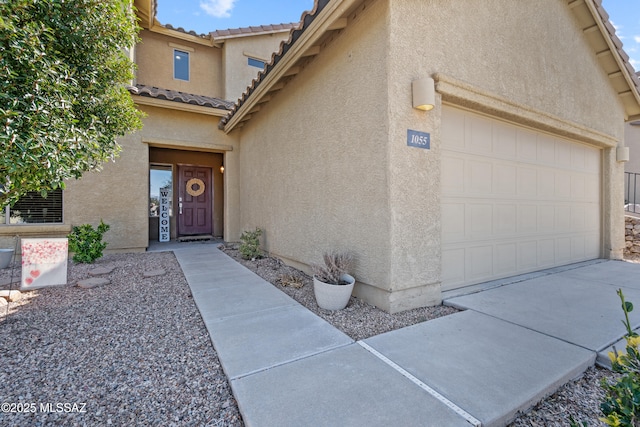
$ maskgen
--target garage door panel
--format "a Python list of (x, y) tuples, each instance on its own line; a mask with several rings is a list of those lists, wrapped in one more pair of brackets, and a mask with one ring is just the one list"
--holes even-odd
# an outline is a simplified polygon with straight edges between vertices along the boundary
[(495, 265), (494, 269), (494, 273), (500, 275), (509, 275), (516, 274), (517, 270), (517, 243), (503, 243), (495, 245), (495, 252), (494, 261)]
[(499, 204), (494, 206), (494, 234), (496, 235), (511, 236), (517, 232), (517, 204)]
[(465, 147), (466, 151), (484, 154), (492, 152), (493, 150), (492, 125), (479, 117), (469, 117), (465, 122)]
[(578, 146), (573, 146), (571, 151), (572, 165), (572, 169), (578, 171), (584, 171), (586, 168), (586, 161), (585, 148)]
[(477, 196), (487, 195), (491, 195), (493, 191), (492, 189), (493, 165), (488, 162), (479, 161), (474, 159), (469, 159), (467, 162), (467, 170), (464, 172), (467, 177), (466, 188), (468, 188), (471, 193)]
[(569, 172), (561, 171), (557, 171), (555, 175), (555, 180), (556, 190), (555, 195), (556, 199), (562, 200), (566, 200), (571, 197), (571, 175)]
[(450, 286), (454, 287), (465, 284), (465, 268), (462, 268), (466, 265), (465, 254), (465, 249), (461, 248), (443, 250), (442, 255), (442, 281), (450, 284)]
[(467, 262), (466, 269), (467, 273), (465, 279), (469, 277), (477, 278), (477, 280), (490, 280), (493, 276), (493, 245), (484, 245), (482, 246), (475, 246), (466, 249), (466, 258)]
[(539, 163), (544, 164), (551, 165), (555, 165), (556, 158), (555, 151), (555, 140), (551, 137), (546, 135), (538, 134), (538, 154), (537, 159)]
[(538, 246), (536, 240), (532, 240), (528, 241), (518, 242), (518, 271), (529, 271), (535, 268), (538, 264)]
[(443, 113), (442, 176), (443, 290), (599, 257), (600, 253), (600, 164), (601, 150), (575, 142), (454, 108), (445, 107)]
[(496, 164), (494, 168), (494, 186), (496, 195), (505, 196), (515, 196), (517, 193), (517, 169), (514, 165), (500, 164)]
[(557, 141), (556, 146), (556, 167), (560, 168), (569, 169), (571, 168), (571, 147), (566, 144), (564, 144), (560, 141)]
[(558, 262), (563, 263), (567, 263), (571, 262), (571, 238), (568, 237), (556, 238), (556, 258)]
[(537, 173), (536, 169), (531, 168), (527, 167), (518, 167), (517, 188), (517, 193), (519, 197), (531, 199), (537, 197)]
[(571, 206), (571, 231), (576, 232), (582, 233), (587, 231), (586, 223), (586, 219), (585, 206)]
[(494, 128), (493, 134), (495, 139), (493, 144), (494, 150), (492, 154), (497, 158), (509, 160), (515, 160), (517, 157), (517, 145), (516, 141), (517, 131), (517, 127), (506, 124), (505, 126)]
[(584, 236), (574, 236), (571, 241), (572, 247), (572, 255), (571, 253), (572, 258), (576, 258), (580, 259), (585, 257), (586, 252), (586, 248), (585, 246), (586, 242)]
[(542, 205), (538, 207), (537, 226), (538, 224), (537, 230), (541, 233), (554, 233), (555, 229), (555, 207), (552, 205)]
[(468, 225), (469, 233), (468, 237), (474, 240), (485, 239), (493, 234), (493, 204), (470, 204), (466, 210), (466, 220)]
[(546, 200), (552, 200), (555, 196), (555, 170), (546, 169), (537, 175), (538, 179), (538, 195), (541, 199)]
[(538, 260), (540, 268), (546, 268), (553, 267), (556, 259), (555, 252), (555, 242), (553, 238), (549, 239), (543, 239), (538, 242)]
[(465, 210), (466, 208), (464, 203), (449, 203), (443, 202), (442, 207), (442, 221), (443, 243), (450, 243), (462, 241), (465, 239)]
[(526, 163), (531, 162), (535, 162), (537, 159), (537, 141), (536, 134), (528, 130), (524, 129), (518, 129), (517, 136), (518, 160)]
[(465, 174), (463, 173), (465, 166), (464, 160), (458, 157), (445, 155), (443, 153), (442, 166), (442, 182), (443, 194), (464, 194), (464, 180)]

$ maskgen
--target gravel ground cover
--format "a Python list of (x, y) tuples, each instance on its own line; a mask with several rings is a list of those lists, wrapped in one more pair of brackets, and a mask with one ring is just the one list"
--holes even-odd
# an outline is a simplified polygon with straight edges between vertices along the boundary
[[(155, 426), (243, 426), (238, 409), (207, 332), (173, 253), (107, 255), (93, 265), (69, 264), (69, 284), (90, 277), (88, 271), (98, 266), (114, 267), (114, 271), (106, 276), (112, 283), (92, 289), (69, 286), (43, 289), (26, 293), (15, 303), (0, 307), (0, 403), (16, 403), (11, 407), (2, 406), (0, 413), (0, 426), (108, 426), (142, 425)], [(143, 277), (143, 272), (164, 269), (166, 274), (150, 278)], [(9, 278), (10, 269), (0, 270), (0, 281)]]
[[(4, 363), (0, 375), (0, 402), (21, 403), (25, 413), (0, 412), (0, 425), (14, 426), (53, 425), (169, 425), (243, 426), (238, 408), (183, 275), (172, 253), (110, 254), (91, 265), (69, 263), (69, 285), (24, 293), (18, 301), (0, 307), (0, 358)], [(229, 255), (356, 340), (456, 312), (452, 307), (418, 309), (391, 315), (353, 297), (345, 310), (333, 312), (320, 309), (314, 302), (311, 277), (272, 258), (249, 261), (241, 260), (234, 244), (221, 248)], [(514, 421), (510, 426), (569, 426), (571, 419), (588, 422), (589, 427), (599, 425), (599, 406), (603, 393), (599, 385), (602, 378), (613, 381), (617, 374), (593, 366), (580, 378), (567, 384)], [(112, 283), (93, 289), (83, 289), (71, 285), (90, 276), (89, 271), (97, 267), (113, 267), (114, 271), (106, 276)], [(145, 278), (143, 272), (164, 269), (165, 275)], [(10, 269), (0, 270), (0, 283), (6, 282), (11, 273)], [(35, 413), (27, 404), (35, 403)]]

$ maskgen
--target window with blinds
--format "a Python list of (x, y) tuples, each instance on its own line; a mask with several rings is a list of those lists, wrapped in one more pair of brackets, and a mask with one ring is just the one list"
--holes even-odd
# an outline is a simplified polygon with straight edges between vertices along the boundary
[(62, 189), (57, 189), (48, 193), (46, 198), (41, 196), (40, 192), (29, 192), (18, 200), (13, 206), (6, 208), (4, 219), (4, 224), (32, 224), (63, 223), (63, 204)]

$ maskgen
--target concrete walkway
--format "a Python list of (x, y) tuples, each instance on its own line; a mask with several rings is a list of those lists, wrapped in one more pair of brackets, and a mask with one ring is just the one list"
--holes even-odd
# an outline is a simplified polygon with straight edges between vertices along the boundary
[[(578, 376), (595, 362), (598, 353), (606, 359), (606, 349), (624, 335), (616, 289), (622, 286), (629, 301), (640, 303), (640, 265), (613, 261), (595, 261), (491, 283), (469, 290), (482, 292), (465, 295), (453, 292), (445, 302), (466, 311), (356, 342), (217, 249), (216, 245), (194, 245), (174, 250), (220, 359), (247, 426), (382, 426), (397, 425), (436, 426), (503, 425), (566, 382)], [(634, 326), (640, 326), (639, 310), (631, 314)]]

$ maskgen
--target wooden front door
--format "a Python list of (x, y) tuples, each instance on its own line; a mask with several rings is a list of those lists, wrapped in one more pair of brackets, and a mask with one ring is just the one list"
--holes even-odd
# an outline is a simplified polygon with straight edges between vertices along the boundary
[(208, 235), (212, 234), (212, 175), (211, 168), (181, 165), (179, 165), (178, 170), (179, 178), (178, 233), (180, 236), (191, 235)]

